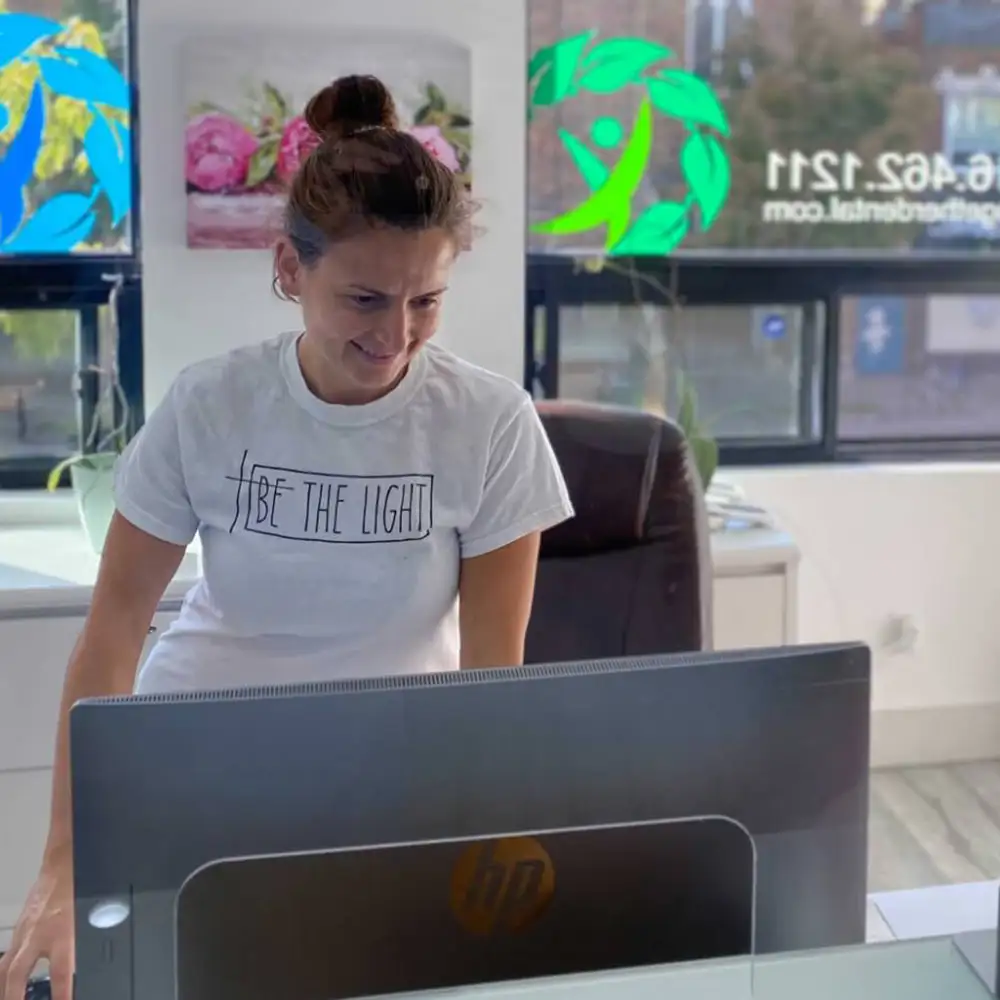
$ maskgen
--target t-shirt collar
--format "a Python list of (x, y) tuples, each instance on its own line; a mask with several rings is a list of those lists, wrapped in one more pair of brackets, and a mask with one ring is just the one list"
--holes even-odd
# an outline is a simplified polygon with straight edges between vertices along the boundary
[(314, 395), (307, 385), (300, 366), (297, 349), (302, 333), (291, 333), (286, 335), (281, 352), (281, 365), (283, 374), (293, 399), (304, 409), (318, 419), (327, 423), (342, 426), (363, 426), (380, 421), (396, 413), (410, 401), (422, 382), (426, 369), (426, 360), (423, 349), (412, 359), (401, 381), (387, 394), (369, 403), (353, 405), (327, 403)]

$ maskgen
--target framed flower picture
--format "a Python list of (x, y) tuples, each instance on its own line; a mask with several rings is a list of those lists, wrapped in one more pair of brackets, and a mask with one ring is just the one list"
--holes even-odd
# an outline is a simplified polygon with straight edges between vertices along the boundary
[(182, 52), (187, 112), (184, 135), (184, 173), (186, 190), (188, 247), (204, 249), (259, 249), (271, 247), (278, 229), (288, 183), (317, 140), (301, 116), (309, 97), (336, 78), (351, 73), (375, 74), (392, 91), (402, 123), (438, 159), (472, 185), (471, 55), (467, 48), (439, 37), (389, 31), (325, 29), (307, 33), (263, 30), (189, 39)]

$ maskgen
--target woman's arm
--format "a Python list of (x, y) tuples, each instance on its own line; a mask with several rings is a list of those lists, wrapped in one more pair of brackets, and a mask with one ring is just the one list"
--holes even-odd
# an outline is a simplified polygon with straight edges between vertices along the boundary
[(526, 632), (532, 606), (541, 532), (535, 531), (490, 552), (462, 560), (460, 569), (459, 604), (461, 652), (461, 669), (516, 666), (523, 664)]
[(45, 852), (46, 863), (70, 862), (71, 854), (71, 827), (68, 718), (71, 706), (82, 698), (131, 693), (138, 664), (153, 614), (185, 553), (185, 547), (162, 541), (137, 528), (116, 513), (109, 528), (89, 614), (70, 658), (59, 713), (53, 781), (50, 829)]
[(69, 660), (59, 712), (53, 780), (50, 826), (41, 869), (16, 926), (9, 951), (0, 960), (0, 1000), (23, 1000), (26, 984), (39, 959), (48, 958), (53, 1000), (71, 1000), (74, 964), (72, 858), (72, 825), (69, 748), (69, 714), (73, 704), (83, 698), (130, 693), (151, 618), (185, 551), (185, 546), (162, 541), (137, 528), (116, 512), (109, 528), (88, 618)]

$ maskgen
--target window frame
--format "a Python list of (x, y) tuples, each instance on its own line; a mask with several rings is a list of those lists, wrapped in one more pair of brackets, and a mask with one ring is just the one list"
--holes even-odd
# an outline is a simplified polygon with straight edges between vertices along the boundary
[[(87, 384), (86, 366), (97, 361), (99, 346), (95, 321), (88, 318), (107, 303), (116, 279), (122, 282), (118, 300), (118, 367), (122, 391), (127, 403), (134, 430), (143, 422), (142, 275), (142, 217), (141, 206), (139, 70), (138, 61), (138, 0), (124, 0), (126, 23), (126, 74), (130, 95), (129, 153), (130, 157), (132, 201), (129, 217), (130, 242), (127, 253), (0, 255), (0, 310), (79, 310), (81, 314), (81, 337), (80, 350), (81, 436), (92, 422), (97, 397)], [(0, 459), (0, 490), (43, 489), (56, 457), (41, 455), (25, 459)]]
[[(990, 256), (907, 260), (835, 259), (820, 257), (736, 259), (721, 257), (629, 258), (622, 261), (674, 287), (682, 306), (823, 306), (824, 331), (803, 346), (823, 352), (819, 384), (820, 432), (816, 441), (720, 439), (720, 459), (723, 464), (738, 466), (829, 463), (1000, 460), (1000, 436), (944, 437), (925, 440), (894, 438), (859, 440), (838, 437), (841, 325), (841, 302), (846, 298), (869, 295), (929, 296), (951, 294), (1000, 294), (1000, 252)], [(576, 260), (600, 255), (584, 251), (577, 254), (531, 253), (527, 255), (524, 386), (535, 395), (558, 395), (559, 309), (564, 306), (630, 304), (635, 301), (628, 277), (608, 270), (593, 273), (577, 266)], [(545, 357), (536, 358), (535, 318), (537, 309), (545, 310)], [(807, 387), (804, 383), (799, 412), (803, 412)]]

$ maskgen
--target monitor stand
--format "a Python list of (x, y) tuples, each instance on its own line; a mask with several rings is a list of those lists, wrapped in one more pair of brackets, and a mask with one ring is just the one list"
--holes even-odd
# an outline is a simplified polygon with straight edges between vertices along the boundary
[(488, 840), (452, 840), (406, 845), (224, 860), (202, 868), (186, 881), (176, 901), (177, 1000), (274, 1000), (274, 996), (292, 996), (299, 1000), (333, 1000), (565, 974), (745, 955), (753, 951), (755, 867), (753, 845), (743, 828), (728, 820), (714, 818), (556, 831)]

